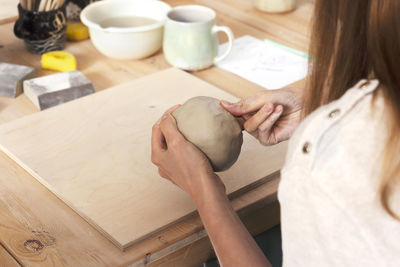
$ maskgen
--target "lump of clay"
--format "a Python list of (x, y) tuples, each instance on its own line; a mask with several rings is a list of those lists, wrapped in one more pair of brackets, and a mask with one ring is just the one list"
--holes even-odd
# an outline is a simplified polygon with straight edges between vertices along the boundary
[(179, 131), (185, 136), (185, 138), (199, 148), (208, 158), (214, 170), (218, 172), (226, 170), (232, 166), (239, 156), (243, 139), (241, 128), (235, 117), (221, 107), (218, 99), (204, 96), (199, 96), (190, 99), (172, 113), (176, 120)]

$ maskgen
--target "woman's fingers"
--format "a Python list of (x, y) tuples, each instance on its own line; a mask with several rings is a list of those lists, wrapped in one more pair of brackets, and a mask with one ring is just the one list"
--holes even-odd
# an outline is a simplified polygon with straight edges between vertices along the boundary
[(177, 128), (176, 122), (174, 117), (170, 114), (182, 105), (178, 104), (166, 110), (162, 116), (156, 124), (157, 125), (159, 126), (159, 129), (164, 139), (164, 143), (166, 143), (166, 145), (165, 149), (167, 149), (167, 143), (171, 141), (172, 137), (178, 133), (180, 134)]
[(248, 113), (250, 114), (246, 114), (242, 116), (240, 116), (246, 120), (246, 121), (252, 117), (255, 113)]
[(160, 125), (160, 129), (166, 141), (168, 147), (176, 143), (182, 139), (183, 137), (179, 131), (177, 127), (175, 118), (170, 114), (166, 113), (168, 114), (163, 115)]
[(280, 129), (278, 128), (274, 129), (274, 135), (276, 140), (285, 140), (289, 139), (291, 135), (295, 128), (293, 126), (293, 130), (292, 128), (286, 128)]
[(265, 94), (261, 95), (255, 95), (248, 98), (242, 100), (236, 103), (231, 103), (227, 101), (223, 100), (220, 101), (221, 106), (235, 116), (239, 116), (252, 112), (256, 111), (259, 109), (266, 103)]
[(247, 120), (244, 124), (244, 129), (249, 132), (252, 132), (256, 130), (268, 117), (273, 111), (273, 107), (274, 108), (272, 104), (265, 104), (256, 114)]
[(178, 104), (176, 105), (175, 105), (171, 107), (167, 110), (164, 112), (163, 116), (168, 115), (166, 114), (170, 114), (182, 105)]
[(160, 129), (160, 125), (161, 119), (153, 126), (152, 130), (151, 143), (151, 159), (152, 163), (156, 165), (160, 165), (163, 154), (167, 148), (164, 137)]
[(165, 140), (163, 135), (160, 129), (160, 125), (158, 121), (153, 127), (152, 130), (151, 144), (152, 148), (152, 152), (156, 152), (160, 150), (164, 150), (166, 149)]
[(272, 127), (279, 118), (281, 115), (283, 111), (283, 107), (281, 105), (277, 105), (274, 111), (263, 123), (259, 125), (259, 130), (263, 132), (267, 131), (272, 129)]
[(244, 125), (246, 121), (246, 119), (242, 116), (238, 116), (240, 117), (235, 117), (240, 126), (243, 131), (244, 129)]
[(160, 176), (166, 179), (170, 180), (169, 176), (168, 176), (164, 170), (160, 168), (158, 168), (158, 172)]
[(158, 172), (160, 176), (166, 179), (167, 179), (167, 176), (164, 171), (160, 168), (158, 168)]
[(279, 119), (283, 112), (283, 106), (279, 105), (277, 105), (273, 113), (258, 127), (258, 133), (259, 141), (264, 145), (275, 144), (280, 140), (277, 140), (273, 133), (274, 125)]
[(169, 115), (181, 105), (175, 105), (167, 110), (164, 114), (162, 118), (161, 118), (153, 125), (152, 130), (151, 144), (152, 152), (151, 158), (153, 163), (157, 165), (158, 165), (159, 161), (160, 161), (161, 153), (167, 149), (167, 146), (165, 137), (161, 129), (161, 123), (163, 119), (169, 116), (173, 116)]

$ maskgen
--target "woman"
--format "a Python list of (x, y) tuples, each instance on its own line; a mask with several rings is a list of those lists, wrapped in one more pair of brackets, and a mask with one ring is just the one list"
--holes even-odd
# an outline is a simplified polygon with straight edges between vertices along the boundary
[[(283, 260), (284, 266), (400, 266), (400, 178), (400, 68), (398, 62), (400, 55), (400, 0), (354, 0), (322, 1), (315, 2), (314, 23), (310, 51), (310, 75), (308, 87), (303, 96), (294, 90), (268, 91), (235, 104), (220, 102), (224, 108), (244, 120), (244, 128), (254, 136), (264, 145), (271, 145), (291, 137), (285, 165), (282, 171), (278, 195), (281, 206)], [(159, 168), (160, 175), (170, 180), (190, 194), (198, 210), (222, 266), (269, 266), (268, 261), (238, 218), (226, 196), (224, 186), (202, 153), (178, 132), (174, 118), (170, 114), (174, 107), (165, 114), (153, 127), (152, 146), (152, 160)]]

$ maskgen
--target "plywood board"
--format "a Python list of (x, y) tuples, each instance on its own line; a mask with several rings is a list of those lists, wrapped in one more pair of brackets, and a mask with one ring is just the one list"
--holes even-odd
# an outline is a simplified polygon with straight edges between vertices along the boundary
[[(191, 75), (176, 69), (169, 69), (145, 77), (11, 122), (0, 127), (0, 148), (121, 249), (125, 248), (172, 224), (193, 213), (195, 208), (188, 195), (170, 182), (160, 178), (155, 167), (150, 162), (150, 149), (151, 127), (166, 109), (177, 103), (182, 103), (192, 96), (203, 95), (230, 100), (236, 100), (233, 96)], [(263, 147), (249, 135), (245, 135), (242, 152), (237, 163), (229, 170), (220, 174), (226, 185), (228, 193), (236, 191), (280, 169), (284, 159), (285, 144), (269, 148)]]

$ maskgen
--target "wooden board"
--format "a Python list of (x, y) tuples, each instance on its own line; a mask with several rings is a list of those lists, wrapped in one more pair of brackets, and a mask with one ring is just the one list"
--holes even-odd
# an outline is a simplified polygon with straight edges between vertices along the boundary
[[(188, 195), (169, 182), (160, 178), (155, 167), (150, 163), (150, 146), (151, 126), (167, 108), (177, 103), (182, 103), (189, 98), (198, 95), (206, 95), (231, 100), (235, 98), (205, 82), (177, 69), (170, 69), (91, 95), (0, 126), (0, 148), (102, 233), (119, 248), (123, 249), (192, 214), (195, 208)], [(273, 149), (260, 146), (252, 137), (245, 135), (243, 150), (237, 163), (229, 170), (221, 174), (229, 193), (234, 192), (276, 171), (282, 166), (284, 157), (270, 158), (277, 153)]]
[(1, 243), (0, 244), (0, 267), (21, 267), (21, 265), (14, 259), (12, 255), (10, 255), (6, 249), (5, 249)]
[(19, 2), (18, 0), (1, 0), (0, 17), (0, 25), (5, 23), (12, 22), (16, 20), (18, 15), (18, 11), (17, 7)]

